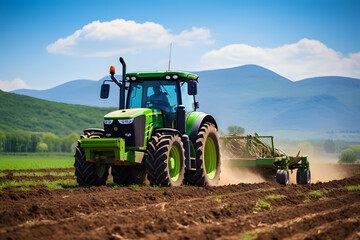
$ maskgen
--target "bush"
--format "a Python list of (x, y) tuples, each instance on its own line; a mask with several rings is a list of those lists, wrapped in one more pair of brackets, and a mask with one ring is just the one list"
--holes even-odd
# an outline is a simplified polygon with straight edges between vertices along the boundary
[(350, 145), (350, 149), (352, 149), (357, 156), (357, 158), (360, 158), (360, 145)]
[(342, 151), (340, 156), (339, 157), (339, 161), (337, 162), (342, 163), (355, 163), (357, 159), (357, 157), (353, 149), (347, 148), (349, 149), (346, 149)]
[(245, 129), (243, 127), (239, 126), (228, 126), (227, 129), (229, 134), (240, 134), (240, 135), (244, 133), (245, 131)]
[(39, 152), (44, 152), (48, 151), (48, 145), (46, 143), (40, 142), (37, 144), (36, 151)]

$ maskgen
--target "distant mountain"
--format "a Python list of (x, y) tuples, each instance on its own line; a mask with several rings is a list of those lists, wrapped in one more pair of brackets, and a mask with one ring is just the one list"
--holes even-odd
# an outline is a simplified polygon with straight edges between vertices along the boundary
[(295, 82), (296, 87), (302, 90), (307, 92), (312, 95), (323, 94), (329, 94), (329, 93), (333, 96), (337, 98), (345, 104), (351, 106), (358, 107), (360, 110), (360, 96), (359, 91), (360, 87), (360, 83), (359, 79), (343, 77), (330, 76), (328, 77), (321, 77), (305, 79), (300, 81)]
[(52, 132), (59, 136), (67, 135), (73, 132), (81, 133), (83, 129), (94, 127), (99, 128), (103, 128), (103, 116), (109, 112), (115, 110), (115, 108), (103, 108), (70, 104), (53, 102), (49, 101), (2, 91), (0, 89), (0, 130), (10, 131), (19, 130), (34, 132)]
[(310, 131), (327, 131), (360, 130), (360, 80), (341, 77), (326, 77), (307, 79), (301, 81), (293, 82), (267, 69), (254, 65), (248, 65), (240, 67), (227, 69), (199, 72), (200, 79), (199, 86), (199, 96), (201, 111), (212, 112), (223, 128), (229, 125), (242, 125), (251, 132), (256, 131), (287, 130)]
[[(331, 131), (360, 130), (360, 80), (346, 77), (322, 77), (306, 79), (297, 82), (293, 82), (265, 68), (255, 65), (247, 65), (233, 68), (194, 72), (200, 76), (197, 99), (200, 103), (200, 110), (214, 115), (222, 129), (226, 129), (227, 125), (240, 125), (246, 128), (249, 132), (256, 131), (285, 130), (308, 131)], [(105, 77), (99, 81), (79, 80), (69, 82), (51, 89), (39, 91), (33, 90), (17, 90), (13, 92), (54, 101), (95, 106), (118, 106), (118, 88), (112, 83), (109, 100), (104, 100), (99, 98), (100, 87), (104, 79), (110, 79)], [(121, 80), (121, 75), (116, 77)]]
[[(254, 119), (254, 123), (261, 126), (266, 126), (266, 130), (275, 129), (282, 129), (284, 125), (288, 129), (297, 131), (300, 125), (303, 130), (320, 131), (327, 131), (330, 129), (344, 130), (349, 129), (354, 129), (358, 122), (359, 118), (359, 113), (353, 112), (351, 108), (340, 102), (337, 98), (325, 94), (311, 97), (263, 98), (247, 107), (249, 107), (248, 111), (250, 116), (256, 116)], [(256, 129), (256, 125), (251, 126)]]
[[(93, 106), (105, 107), (109, 107), (109, 102), (105, 100), (102, 100), (99, 98), (100, 94), (100, 87), (103, 81), (81, 80), (74, 80), (55, 87), (50, 89), (44, 90), (40, 90), (20, 89), (11, 92), (24, 95), (51, 101), (67, 103), (75, 104), (79, 104)], [(114, 103), (116, 100), (115, 88), (113, 88), (111, 92), (110, 99)], [(116, 106), (115, 103), (111, 105)]]
[[(255, 65), (247, 65), (239, 67), (216, 70), (194, 72), (200, 76), (199, 93), (215, 90), (228, 90), (231, 85), (231, 90), (242, 94), (242, 98), (250, 101), (258, 99), (257, 93), (261, 91), (262, 96), (272, 96), (279, 89), (285, 89), (295, 91), (293, 82), (265, 68)], [(115, 84), (111, 84), (110, 98), (106, 100), (99, 98), (101, 85), (105, 79), (110, 79), (110, 77), (104, 77), (98, 81), (88, 80), (74, 80), (50, 89), (44, 90), (36, 90), (20, 89), (11, 92), (20, 94), (53, 101), (61, 102), (94, 106), (118, 106), (118, 89)], [(121, 79), (121, 75), (116, 75), (117, 80)]]

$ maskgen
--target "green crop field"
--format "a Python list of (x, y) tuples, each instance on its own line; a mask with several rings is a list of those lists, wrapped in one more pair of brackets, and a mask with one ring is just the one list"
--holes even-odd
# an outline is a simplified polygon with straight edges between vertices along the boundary
[(14, 153), (9, 154), (5, 153), (0, 153), (0, 170), (11, 170), (32, 169), (36, 169), (59, 168), (72, 168), (74, 163), (73, 153), (25, 153), (21, 154), (21, 153), (14, 154)]

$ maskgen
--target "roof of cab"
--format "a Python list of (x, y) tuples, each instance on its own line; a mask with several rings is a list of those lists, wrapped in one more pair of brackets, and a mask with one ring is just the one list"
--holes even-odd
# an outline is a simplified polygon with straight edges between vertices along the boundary
[[(148, 80), (159, 80), (161, 79), (171, 81), (186, 81), (184, 82), (196, 80), (197, 81), (199, 77), (195, 74), (186, 72), (172, 71), (168, 71), (170, 72), (148, 72), (128, 73), (126, 75), (126, 80), (128, 81), (132, 80), (132, 81), (141, 80), (141, 81)], [(132, 79), (132, 77), (136, 78)]]

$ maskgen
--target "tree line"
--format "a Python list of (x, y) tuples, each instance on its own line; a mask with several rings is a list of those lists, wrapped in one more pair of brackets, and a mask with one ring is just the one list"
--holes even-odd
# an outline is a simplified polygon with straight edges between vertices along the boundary
[(52, 133), (36, 133), (19, 130), (13, 131), (0, 131), (0, 152), (71, 152), (73, 151), (77, 141), (81, 137), (76, 132), (72, 133), (66, 136), (60, 137)]

